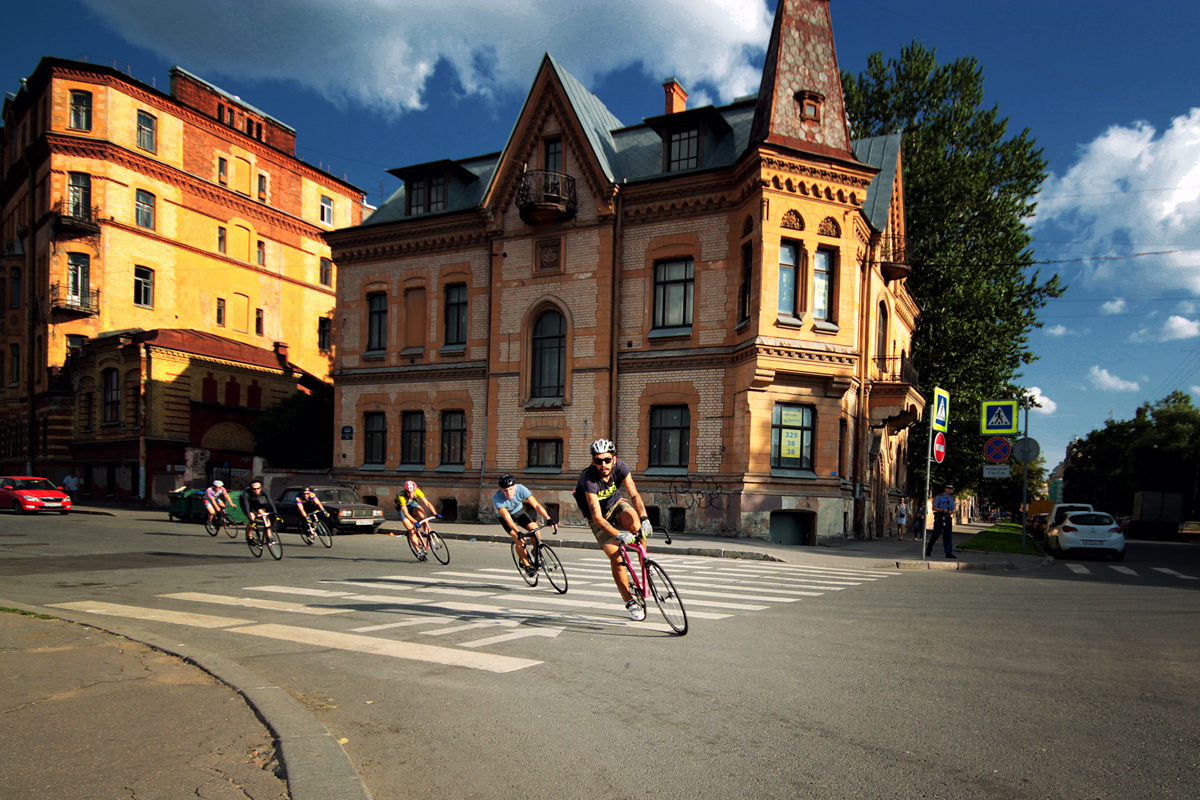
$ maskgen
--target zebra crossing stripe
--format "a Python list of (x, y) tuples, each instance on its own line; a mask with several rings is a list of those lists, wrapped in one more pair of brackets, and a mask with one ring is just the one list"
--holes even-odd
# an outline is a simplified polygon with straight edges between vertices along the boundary
[(1128, 567), (1112, 565), (1110, 565), (1112, 570), (1126, 574), (1134, 576), (1139, 575), (1136, 571)]
[(1152, 568), (1157, 571), (1175, 577), (1186, 580), (1196, 580), (1200, 579), (1194, 576), (1186, 575), (1171, 569), (1165, 568)]
[(477, 648), (523, 638), (534, 637), (556, 638), (563, 629), (559, 628), (547, 628), (545, 629), (531, 629), (511, 632), (460, 644), (461, 647)]
[(430, 617), (416, 617), (396, 622), (352, 628), (350, 632), (363, 633), (396, 628), (413, 626), (425, 624), (434, 624), (441, 625), (448, 624), (453, 618), (428, 616)]
[(246, 627), (232, 628), (232, 632), (284, 641), (298, 644), (378, 655), (423, 662), (462, 667), (496, 673), (506, 673), (541, 664), (541, 661), (469, 651), (419, 643), (286, 625), (270, 624), (259, 624)]
[(193, 592), (182, 592), (158, 595), (165, 598), (260, 609), (315, 615), (328, 615), (345, 613), (351, 609), (323, 607), (312, 607), (279, 601), (275, 601), (249, 597), (236, 597)]
[(1071, 563), (1067, 563), (1066, 566), (1072, 571), (1077, 574), (1090, 574), (1090, 570), (1083, 565)]
[(94, 601), (74, 602), (51, 604), (51, 607), (60, 608), (95, 614), (178, 624), (204, 628), (223, 628), (241, 625), (254, 624), (254, 620), (223, 617), (194, 613), (131, 606)]

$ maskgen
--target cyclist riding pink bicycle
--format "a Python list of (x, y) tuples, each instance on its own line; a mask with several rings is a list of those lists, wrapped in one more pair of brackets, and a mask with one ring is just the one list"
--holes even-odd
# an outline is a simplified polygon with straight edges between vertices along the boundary
[[(620, 563), (618, 542), (631, 545), (639, 535), (647, 538), (653, 533), (646, 509), (633, 481), (629, 467), (623, 460), (615, 457), (615, 445), (607, 439), (597, 439), (591, 446), (593, 464), (581, 473), (574, 494), (577, 503), (588, 522), (594, 536), (611, 562), (612, 575), (631, 619), (638, 621), (645, 619), (645, 612), (634, 599), (629, 588), (629, 577)], [(629, 496), (628, 501), (622, 495), (622, 488)]]

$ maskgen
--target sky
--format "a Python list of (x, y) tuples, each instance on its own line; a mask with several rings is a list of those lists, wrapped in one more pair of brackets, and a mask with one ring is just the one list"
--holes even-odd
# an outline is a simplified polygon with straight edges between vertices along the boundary
[[(663, 112), (663, 80), (676, 76), (689, 92), (689, 107), (723, 103), (756, 90), (776, 0), (345, 0), (43, 0), (8, 5), (6, 46), (0, 49), (0, 89), (14, 93), (44, 55), (112, 65), (166, 91), (170, 67), (179, 65), (297, 129), (297, 156), (362, 188), (374, 206), (400, 186), (388, 169), (446, 158), (467, 158), (503, 148), (544, 53), (549, 52), (628, 125)], [(1068, 291), (1044, 309), (1029, 344), (1038, 357), (1017, 379), (1042, 403), (1029, 417), (1029, 430), (1051, 467), (1060, 462), (1070, 441), (1178, 390), (1200, 397), (1200, 76), (1195, 57), (1200, 5), (1193, 0), (1148, 0), (1135, 6), (1115, 0), (879, 0), (830, 0), (840, 69), (859, 73), (873, 52), (891, 59), (915, 39), (936, 51), (940, 62), (975, 57), (985, 75), (985, 106), (996, 106), (1014, 135), (1027, 128), (1049, 163), (1036, 214), (1029, 222), (1039, 275), (1058, 274)], [(982, 448), (983, 438), (949, 446)]]

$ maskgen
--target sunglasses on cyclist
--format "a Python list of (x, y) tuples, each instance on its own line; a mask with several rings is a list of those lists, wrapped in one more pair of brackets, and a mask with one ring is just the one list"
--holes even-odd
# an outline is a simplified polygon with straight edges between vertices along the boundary
[(608, 464), (614, 461), (614, 457), (603, 458), (597, 457), (593, 459), (594, 463), (599, 464)]

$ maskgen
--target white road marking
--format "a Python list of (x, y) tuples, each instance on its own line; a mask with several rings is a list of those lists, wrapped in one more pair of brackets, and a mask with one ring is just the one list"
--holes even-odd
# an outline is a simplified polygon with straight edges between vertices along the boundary
[(255, 620), (221, 617), (208, 615), (114, 604), (95, 601), (82, 601), (65, 603), (50, 604), (54, 607), (108, 616), (114, 616), (163, 622), (206, 628), (221, 628), (240, 625), (254, 624)]
[(350, 632), (362, 633), (395, 628), (413, 626), (425, 624), (433, 624), (442, 625), (450, 623), (453, 618), (441, 617), (431, 617), (416, 617), (397, 622), (352, 628)]
[(1128, 575), (1137, 576), (1138, 574), (1136, 571), (1128, 567), (1112, 565), (1110, 565), (1111, 569)]
[(340, 597), (351, 593), (348, 592), (340, 592), (318, 589), (280, 586), (276, 585), (244, 587), (243, 591), (258, 591), (319, 597)]
[(458, 646), (473, 648), (482, 647), (522, 638), (535, 637), (555, 638), (564, 629), (558, 628), (548, 629), (530, 629), (518, 631), (463, 643)]
[(158, 595), (159, 597), (242, 607), (315, 615), (328, 615), (346, 613), (350, 609), (336, 608), (318, 608), (279, 601), (275, 601), (249, 597), (236, 597), (193, 592), (183, 592)]
[(521, 624), (522, 620), (517, 619), (511, 620), (500, 620), (482, 621), (429, 631), (421, 631), (422, 635), (437, 636), (455, 633), (467, 630), (490, 627), (515, 627)]
[(1175, 577), (1186, 580), (1196, 580), (1200, 579), (1194, 576), (1183, 574), (1167, 568), (1152, 568), (1157, 571)]
[(285, 625), (261, 624), (231, 629), (232, 632), (315, 646), (467, 668), (499, 673), (505, 673), (544, 663), (540, 661), (474, 652), (417, 643)]
[[(709, 608), (718, 608), (730, 610), (755, 611), (767, 610), (771, 606), (731, 603), (698, 599), (693, 599), (689, 597), (684, 597), (684, 605), (689, 611), (694, 606)], [(571, 590), (570, 594), (575, 594), (611, 598), (616, 590), (615, 588), (607, 590)], [(717, 615), (713, 618), (723, 618), (731, 615)]]
[(1084, 566), (1080, 564), (1076, 564), (1067, 562), (1066, 565), (1070, 570), (1077, 574), (1090, 574), (1090, 570)]
[(764, 589), (759, 585), (748, 582), (744, 585), (729, 585), (725, 583), (715, 583), (705, 580), (698, 580), (692, 577), (686, 576), (676, 579), (676, 583), (681, 587), (695, 588), (718, 589), (739, 592), (744, 589), (769, 593), (763, 596), (755, 597), (748, 595), (726, 595), (731, 597), (735, 596), (762, 601), (769, 598), (773, 598), (786, 602), (792, 600), (786, 595), (807, 596), (819, 596), (828, 591), (840, 591), (846, 587), (812, 587), (822, 591), (809, 591), (798, 589), (780, 589), (772, 588)]
[[(773, 602), (788, 603), (797, 602), (802, 598), (796, 597), (786, 597), (775, 595), (770, 596), (706, 591), (698, 590), (680, 581), (689, 591), (682, 593), (686, 605), (686, 598), (692, 596), (712, 597), (738, 599), (765, 602)], [(822, 596), (824, 592), (797, 592), (806, 596)]]
[(496, 592), (487, 592), (453, 588), (449, 587), (429, 586), (415, 589), (415, 591), (420, 592), (451, 595), (455, 596), (472, 597), (487, 597), (494, 596)]

